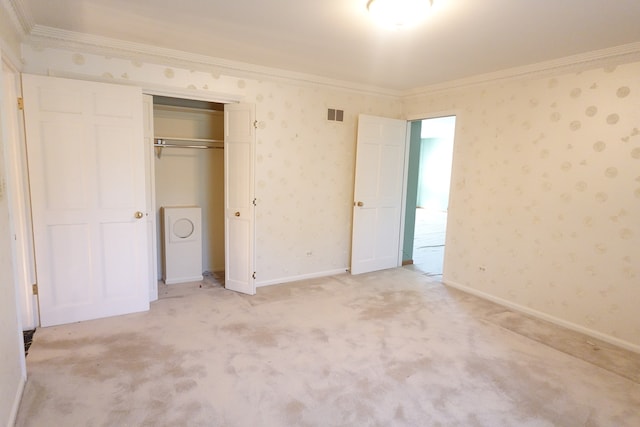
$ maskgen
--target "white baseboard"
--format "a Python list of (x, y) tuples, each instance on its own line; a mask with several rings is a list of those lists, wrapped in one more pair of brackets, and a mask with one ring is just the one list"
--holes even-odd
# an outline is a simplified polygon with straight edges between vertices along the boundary
[(566, 328), (598, 339), (621, 348), (640, 353), (640, 345), (635, 344), (604, 333), (593, 330), (583, 326), (557, 317), (513, 302), (484, 292), (470, 287), (446, 280), (443, 283), (448, 286), (455, 288), (506, 307), (552, 323)]
[(10, 427), (15, 425), (19, 408), (24, 390), (26, 383), (26, 377), (24, 374), (21, 378), (17, 388), (14, 400), (9, 417), (7, 424), (7, 427)]
[(306, 274), (275, 279), (263, 281), (256, 281), (256, 287), (260, 287), (273, 285), (315, 278), (330, 276), (344, 273), (349, 269), (345, 266), (344, 268)]

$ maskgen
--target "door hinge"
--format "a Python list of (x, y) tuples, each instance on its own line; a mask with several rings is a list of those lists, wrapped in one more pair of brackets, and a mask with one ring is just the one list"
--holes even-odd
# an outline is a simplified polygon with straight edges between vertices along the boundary
[(33, 284), (32, 287), (32, 294), (34, 295), (38, 295), (38, 286), (37, 284)]
[(254, 198), (252, 202), (253, 206), (257, 206), (257, 202), (255, 201), (258, 199)]
[(253, 124), (254, 128), (256, 128), (257, 130), (258, 126), (258, 121), (256, 120), (254, 120)]
[(253, 272), (252, 277), (254, 279), (256, 279), (256, 272)]
[(19, 97), (18, 99), (17, 97), (17, 101), (18, 109), (20, 110), (24, 110), (24, 103), (23, 98)]

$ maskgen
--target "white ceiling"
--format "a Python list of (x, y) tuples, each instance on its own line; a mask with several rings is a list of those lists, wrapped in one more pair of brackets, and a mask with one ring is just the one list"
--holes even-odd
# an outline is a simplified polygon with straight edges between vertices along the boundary
[(373, 23), (366, 12), (366, 0), (12, 0), (21, 3), (35, 25), (85, 33), (263, 66), (272, 67), (393, 90), (405, 90), (628, 44), (640, 42), (640, 0), (437, 0), (428, 18), (415, 28), (398, 30), (383, 29)]

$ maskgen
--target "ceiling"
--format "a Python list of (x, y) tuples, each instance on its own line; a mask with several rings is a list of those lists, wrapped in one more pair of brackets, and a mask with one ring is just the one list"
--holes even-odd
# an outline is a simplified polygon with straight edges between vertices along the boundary
[(640, 0), (437, 0), (428, 17), (415, 27), (400, 29), (381, 28), (372, 21), (366, 11), (367, 0), (32, 0), (11, 0), (19, 2), (36, 29), (49, 27), (101, 36), (257, 65), (316, 75), (323, 77), (393, 90), (406, 90), (595, 51), (640, 42)]

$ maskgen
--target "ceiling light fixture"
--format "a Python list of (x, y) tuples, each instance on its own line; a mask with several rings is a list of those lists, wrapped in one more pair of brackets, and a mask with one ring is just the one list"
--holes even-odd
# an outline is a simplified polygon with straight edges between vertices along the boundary
[(433, 0), (369, 0), (367, 3), (367, 9), (375, 20), (386, 26), (397, 27), (404, 27), (413, 25), (422, 19), (426, 14), (433, 3)]

